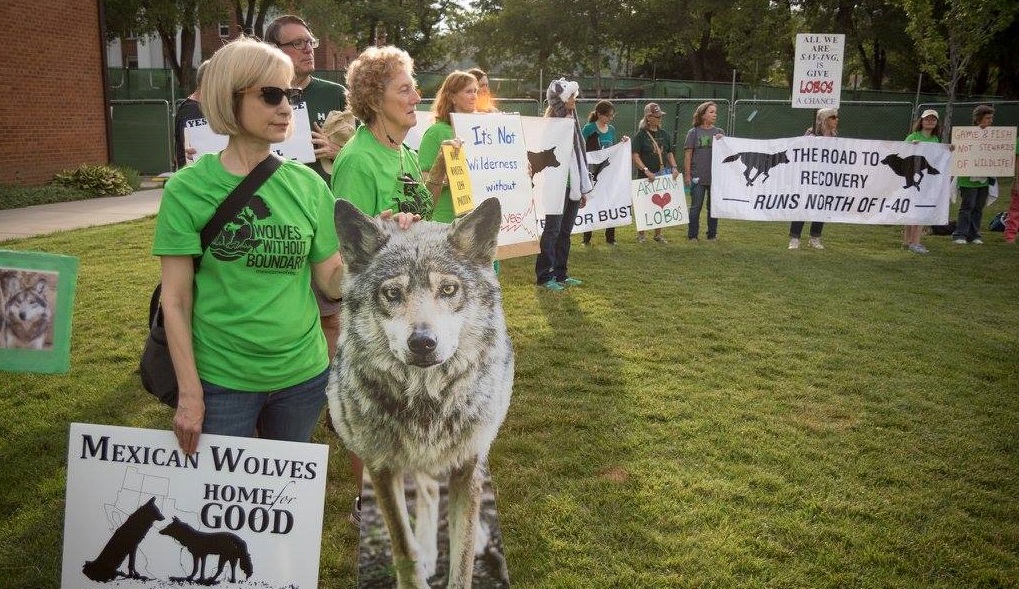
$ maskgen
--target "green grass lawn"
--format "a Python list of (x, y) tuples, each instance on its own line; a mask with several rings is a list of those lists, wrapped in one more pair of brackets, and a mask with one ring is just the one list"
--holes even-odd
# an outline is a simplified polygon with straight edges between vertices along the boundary
[[(505, 309), (518, 358), (514, 399), (490, 460), (513, 588), (1019, 588), (1019, 248), (1002, 243), (1001, 234), (985, 232), (986, 246), (955, 246), (945, 237), (926, 237), (929, 257), (901, 250), (898, 227), (827, 225), (824, 251), (786, 251), (788, 224), (721, 221), (720, 244), (687, 244), (684, 227), (666, 230), (672, 244), (635, 244), (633, 229), (619, 230), (620, 246), (607, 248), (599, 231), (592, 249), (575, 245), (570, 268), (585, 284), (560, 295), (534, 289), (532, 256), (503, 263)], [(9, 248), (67, 253), (80, 258), (70, 375), (0, 374), (0, 587), (46, 588), (59, 586), (68, 424), (73, 421), (168, 429), (171, 413), (144, 394), (134, 371), (144, 338), (148, 296), (158, 277), (158, 263), (149, 253), (153, 224), (152, 219), (3, 244)], [(321, 426), (314, 439), (332, 446), (319, 586), (354, 588), (357, 535), (346, 519), (354, 489), (343, 447)], [(1006, 205), (1007, 197), (985, 213), (985, 220)]]

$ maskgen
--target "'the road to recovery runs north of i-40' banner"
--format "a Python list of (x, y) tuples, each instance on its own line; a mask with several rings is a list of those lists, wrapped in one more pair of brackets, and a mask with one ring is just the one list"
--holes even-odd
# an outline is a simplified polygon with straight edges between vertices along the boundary
[(727, 137), (715, 141), (712, 152), (712, 214), (718, 218), (785, 221), (820, 221), (865, 224), (941, 225), (947, 223), (949, 211), (949, 146), (936, 143), (912, 143), (805, 136), (784, 139), (756, 140)]
[(173, 432), (88, 424), (72, 423), (69, 438), (61, 589), (99, 589), (103, 587), (164, 587), (206, 585), (306, 589), (317, 588), (328, 453), (326, 445), (202, 434), (197, 452), (184, 455)]

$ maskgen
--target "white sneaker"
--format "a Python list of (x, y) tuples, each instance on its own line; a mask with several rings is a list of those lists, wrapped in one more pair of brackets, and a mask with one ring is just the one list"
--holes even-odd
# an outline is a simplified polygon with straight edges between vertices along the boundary
[(799, 249), (800, 244), (800, 240), (797, 238), (791, 238), (789, 242), (788, 249), (793, 250)]
[(819, 237), (811, 237), (809, 240), (809, 246), (815, 249), (823, 250), (824, 248)]
[(966, 240), (962, 238), (958, 238), (953, 240), (953, 243), (956, 244), (963, 245), (968, 244)]
[(972, 244), (978, 245), (982, 245), (984, 243), (981, 238), (977, 238), (972, 241)]

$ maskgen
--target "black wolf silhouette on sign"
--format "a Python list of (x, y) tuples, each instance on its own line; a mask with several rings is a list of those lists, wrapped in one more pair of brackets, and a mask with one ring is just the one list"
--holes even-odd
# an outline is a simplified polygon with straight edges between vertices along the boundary
[(915, 187), (918, 192), (920, 189), (920, 184), (924, 176), (924, 172), (933, 175), (939, 175), (940, 171), (936, 169), (921, 155), (917, 155), (901, 157), (897, 154), (890, 154), (880, 161), (881, 163), (887, 165), (895, 174), (904, 178), (906, 182), (903, 188)]
[[(115, 531), (95, 560), (86, 562), (83, 567), (83, 574), (93, 581), (108, 582), (120, 577), (144, 580), (149, 578), (139, 574), (135, 569), (136, 553), (141, 542), (155, 521), (164, 519), (155, 502), (154, 496), (131, 514)], [(117, 570), (126, 557), (128, 561), (128, 573)]]
[[(763, 174), (766, 181), (769, 177), (769, 171), (777, 165), (782, 164), (789, 163), (787, 156), (785, 151), (776, 153), (770, 154), (751, 152), (743, 152), (735, 154), (724, 159), (722, 163), (727, 163), (735, 161), (738, 159), (745, 165), (744, 176), (747, 181), (747, 186), (752, 186), (757, 178)], [(751, 171), (756, 171), (752, 179), (750, 176)]]
[(548, 167), (559, 167), (560, 163), (555, 156), (554, 151), (554, 147), (538, 152), (527, 151), (527, 156), (530, 170), (529, 171), (532, 183), (532, 189), (534, 184), (533, 176), (541, 172)]
[(606, 159), (602, 163), (592, 164), (589, 167), (594, 183), (597, 183), (598, 177), (603, 170), (609, 166), (610, 160)]
[[(170, 582), (195, 582), (199, 584), (212, 585), (223, 571), (226, 564), (230, 564), (230, 583), (236, 583), (236, 568), (238, 563), (249, 580), (253, 572), (252, 561), (245, 542), (238, 535), (228, 532), (202, 532), (173, 516), (173, 521), (158, 533), (174, 538), (191, 553), (193, 561), (192, 572), (186, 577), (170, 577)], [(217, 571), (209, 577), (204, 576), (207, 558), (211, 555), (217, 555), (219, 559)], [(200, 577), (195, 580), (196, 573)]]

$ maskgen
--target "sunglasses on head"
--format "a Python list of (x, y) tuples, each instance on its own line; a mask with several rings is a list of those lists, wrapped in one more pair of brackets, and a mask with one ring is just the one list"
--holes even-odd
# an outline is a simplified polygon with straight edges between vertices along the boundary
[(296, 105), (302, 101), (303, 97), (303, 90), (299, 88), (283, 88), (271, 86), (263, 86), (265, 87), (251, 88), (238, 93), (244, 93), (255, 90), (259, 91), (261, 100), (269, 106), (276, 106), (280, 105), (285, 96), (291, 106)]

